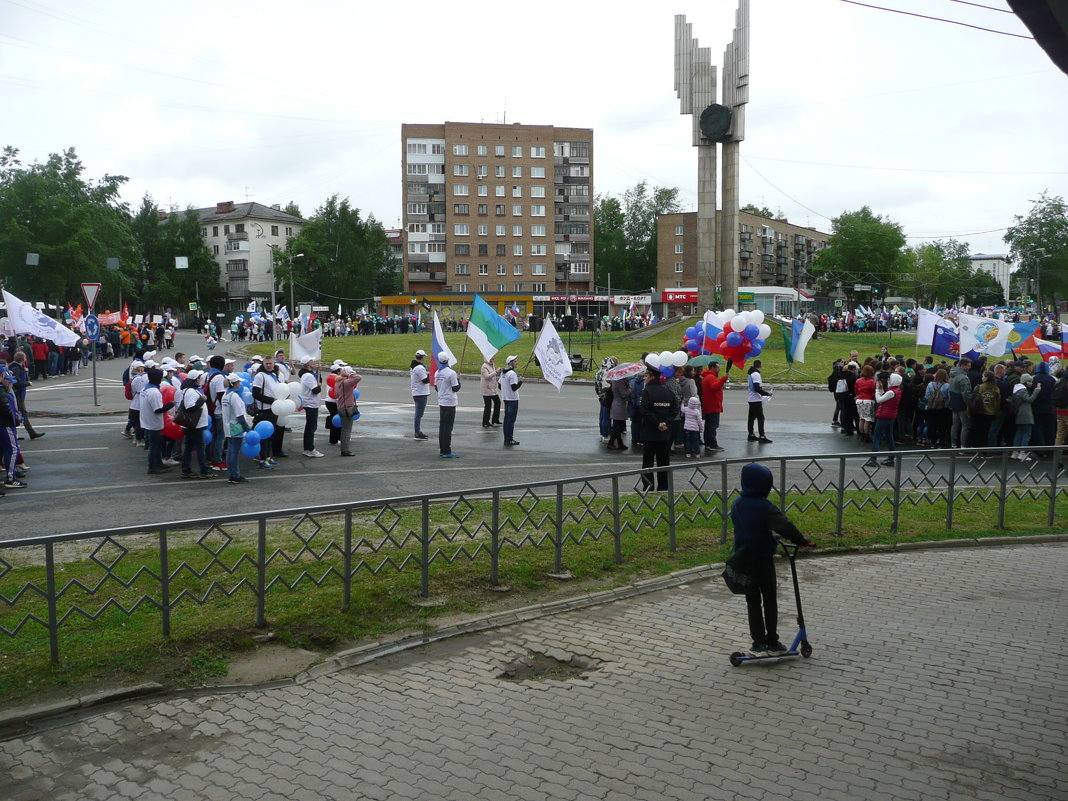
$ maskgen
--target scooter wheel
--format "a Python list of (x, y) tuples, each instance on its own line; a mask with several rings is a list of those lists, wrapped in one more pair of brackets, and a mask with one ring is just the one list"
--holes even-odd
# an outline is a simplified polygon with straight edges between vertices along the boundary
[(737, 667), (741, 665), (743, 661), (743, 654), (739, 652), (735, 652), (730, 655), (729, 660), (731, 665)]
[(800, 649), (800, 653), (802, 657), (807, 658), (811, 656), (813, 650), (811, 645), (806, 641), (801, 643)]

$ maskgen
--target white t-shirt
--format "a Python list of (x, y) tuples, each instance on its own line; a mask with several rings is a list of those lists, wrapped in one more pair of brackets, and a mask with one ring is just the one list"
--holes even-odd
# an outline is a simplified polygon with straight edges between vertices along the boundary
[(410, 370), (411, 378), (411, 393), (413, 396), (429, 395), (430, 391), (430, 384), (423, 382), (428, 378), (429, 374), (426, 366), (422, 364), (418, 364)]
[(453, 390), (453, 386), (458, 383), (455, 371), (448, 367), (440, 367), (435, 376), (435, 383), (438, 393), (438, 405), (447, 407), (451, 406), (453, 407), (458, 406), (458, 398), (457, 393)]
[(288, 383), (290, 378), (291, 372), (288, 365), (280, 361), (276, 361), (276, 365), (279, 377), (282, 382)]
[(270, 408), (271, 404), (275, 398), (274, 388), (279, 382), (279, 377), (273, 372), (269, 373), (261, 370), (254, 375), (253, 382), (253, 387), (257, 387), (261, 388), (266, 399), (266, 403), (255, 402), (256, 408), (263, 410)]
[(148, 377), (146, 373), (134, 374), (130, 379), (131, 391), (133, 398), (130, 402), (129, 409), (139, 411), (141, 407), (141, 398), (140, 394), (144, 388), (148, 385)]
[(747, 385), (747, 402), (762, 402), (765, 397), (753, 389), (754, 384), (758, 384), (762, 385), (762, 379), (759, 371), (749, 374)]
[(139, 394), (140, 404), (139, 414), (141, 428), (147, 430), (162, 430), (164, 421), (164, 414), (157, 414), (155, 410), (160, 408), (164, 405), (159, 387), (149, 384)]
[[(179, 397), (181, 405), (185, 408), (190, 409), (194, 407), (199, 399), (203, 397), (202, 391), (196, 388), (187, 388), (181, 392)], [(200, 429), (208, 427), (209, 421), (209, 417), (206, 403), (200, 407), (200, 415), (194, 428)]]
[(515, 370), (508, 368), (502, 374), (500, 380), (501, 396), (503, 401), (514, 401), (518, 400), (518, 391), (512, 389), (512, 385), (520, 383), (520, 378)]
[(225, 390), (225, 376), (222, 372), (212, 375), (208, 385), (208, 396), (209, 400), (215, 400), (215, 404), (214, 415), (221, 417), (221, 397)]
[(300, 396), (301, 405), (305, 408), (319, 408), (321, 404), (321, 393), (313, 393), (314, 388), (320, 385), (316, 373), (306, 372), (300, 376), (301, 391)]
[(246, 415), (246, 407), (241, 397), (240, 391), (227, 391), (218, 406), (222, 411), (222, 420), (224, 428), (224, 436), (230, 437), (229, 424)]

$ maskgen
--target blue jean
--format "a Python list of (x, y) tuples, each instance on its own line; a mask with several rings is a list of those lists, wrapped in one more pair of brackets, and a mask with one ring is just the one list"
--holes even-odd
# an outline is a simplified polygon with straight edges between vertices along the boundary
[(228, 447), (227, 462), (228, 478), (232, 479), (240, 477), (240, 468), (241, 450), (243, 443), (243, 435), (235, 437), (231, 436), (226, 438)]
[(875, 422), (875, 426), (872, 438), (872, 452), (877, 452), (884, 449), (880, 447), (885, 439), (889, 443), (889, 447), (885, 450), (895, 451), (894, 430), (896, 420), (890, 419), (877, 418)]
[(518, 400), (503, 400), (504, 409), (503, 426), (504, 441), (509, 442), (514, 440), (514, 426), (517, 418), (519, 405)]
[(212, 440), (210, 446), (210, 457), (209, 461), (213, 464), (217, 464), (224, 461), (224, 448), (227, 438), (224, 434), (221, 414), (211, 418), (211, 422)]
[(208, 464), (205, 451), (204, 428), (185, 428), (185, 446), (181, 462), (181, 473), (186, 474), (191, 473), (191, 465), (192, 457), (195, 451), (198, 460), (199, 472), (203, 475), (210, 473), (210, 468)]
[(602, 405), (599, 406), (599, 425), (600, 437), (605, 438), (611, 436), (612, 430), (611, 407)]
[(421, 421), (427, 405), (429, 395), (414, 395), (413, 399), (415, 406), (414, 433), (418, 436), (422, 434), (421, 427)]
[(719, 426), (721, 413), (709, 413), (704, 415), (704, 443), (705, 447), (714, 448), (718, 448), (717, 432)]
[(1015, 434), (1013, 442), (1013, 447), (1018, 448), (1023, 447), (1027, 447), (1030, 443), (1033, 425), (1031, 424), (1022, 424), (1017, 423), (1015, 430)]
[(701, 449), (701, 432), (693, 430), (684, 430), (685, 446), (685, 453), (690, 454), (699, 454)]
[(147, 465), (149, 470), (160, 469), (163, 467), (162, 460), (162, 453), (163, 437), (162, 430), (144, 429), (147, 446)]

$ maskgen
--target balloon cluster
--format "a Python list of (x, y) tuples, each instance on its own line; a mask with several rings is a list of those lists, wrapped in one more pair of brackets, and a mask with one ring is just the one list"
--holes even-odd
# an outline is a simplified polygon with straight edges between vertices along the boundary
[(695, 325), (687, 328), (684, 334), (683, 349), (692, 357), (700, 355), (707, 355), (718, 352), (713, 346), (716, 337), (722, 332), (723, 328), (707, 320), (702, 320)]
[(764, 322), (764, 313), (759, 310), (736, 312), (730, 308), (715, 316), (723, 323), (723, 328), (710, 343), (711, 352), (720, 354), (740, 369), (746, 360), (760, 355), (771, 332), (770, 326)]
[(663, 378), (670, 378), (674, 373), (676, 369), (684, 366), (690, 358), (686, 352), (680, 351), (673, 352), (669, 351), (664, 351), (660, 353), (651, 353), (646, 356), (645, 362), (648, 366), (658, 370)]

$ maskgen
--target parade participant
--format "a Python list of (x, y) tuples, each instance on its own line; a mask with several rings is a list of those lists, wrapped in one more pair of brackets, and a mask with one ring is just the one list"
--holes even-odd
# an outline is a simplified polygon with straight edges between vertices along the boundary
[(857, 379), (858, 363), (851, 361), (838, 371), (834, 389), (836, 402), (836, 407), (839, 411), (839, 419), (842, 435), (853, 436), (857, 425), (857, 407), (855, 401), (855, 386)]
[(962, 357), (950, 372), (949, 390), (950, 402), (949, 406), (952, 412), (951, 445), (955, 448), (967, 448), (970, 443), (971, 420), (968, 411), (968, 407), (971, 400), (973, 386), (968, 374), (972, 360)]
[(224, 448), (227, 440), (222, 420), (221, 398), (226, 390), (225, 373), (225, 358), (221, 355), (214, 355), (209, 358), (209, 370), (207, 375), (205, 388), (209, 415), (212, 440), (208, 447), (209, 455), (209, 463), (214, 470), (225, 470), (227, 466), (225, 461)]
[[(765, 432), (764, 403), (766, 398), (771, 398), (771, 392), (762, 387), (762, 380), (760, 370), (762, 362), (758, 359), (753, 362), (748, 372), (747, 389), (747, 400), (749, 405), (747, 425), (749, 441), (756, 441), (762, 444), (769, 444), (773, 441), (766, 437)], [(754, 432), (754, 422), (759, 433), (759, 437)]]
[(610, 399), (609, 411), (611, 424), (610, 437), (606, 447), (609, 450), (625, 451), (627, 447), (623, 439), (627, 426), (627, 421), (630, 415), (630, 402), (632, 394), (632, 388), (630, 379), (623, 378), (609, 381), (608, 386), (601, 399)]
[(703, 426), (703, 416), (701, 412), (701, 400), (695, 396), (688, 399), (683, 411), (683, 425), (685, 453), (686, 458), (699, 458), (701, 447), (701, 433)]
[(720, 376), (719, 363), (714, 361), (709, 364), (709, 370), (703, 374), (701, 384), (701, 401), (704, 420), (704, 435), (703, 439), (706, 455), (723, 450), (718, 444), (718, 429), (721, 415), (723, 411), (723, 400), (724, 386), (728, 380), (727, 374)]
[[(670, 465), (672, 437), (672, 425), (679, 413), (678, 402), (675, 395), (663, 384), (659, 370), (649, 366), (644, 378), (644, 387), (640, 403), (640, 409), (642, 420), (643, 468), (653, 467), (654, 459), (657, 467), (666, 467)], [(656, 473), (656, 491), (664, 491), (668, 490), (669, 471), (661, 470)], [(654, 489), (653, 472), (647, 471), (642, 473), (642, 489), (647, 492)]]
[[(884, 441), (888, 442), (890, 452), (895, 450), (894, 430), (900, 405), (902, 377), (899, 373), (891, 373), (885, 383), (881, 379), (877, 383), (877, 388), (875, 399), (877, 405), (875, 413), (875, 427), (872, 439), (872, 453), (879, 452)], [(895, 461), (894, 456), (888, 456), (881, 464), (891, 467)], [(876, 467), (878, 464), (873, 456), (865, 463), (864, 467)]]
[(1016, 412), (1016, 424), (1013, 445), (1016, 449), (1010, 454), (1010, 458), (1022, 461), (1032, 461), (1034, 457), (1025, 449), (1030, 445), (1034, 420), (1032, 405), (1043, 389), (1040, 385), (1034, 385), (1034, 380), (1032, 375), (1025, 373), (1020, 376), (1020, 381), (1013, 388), (1012, 402)]
[(31, 440), (45, 436), (45, 432), (36, 432), (29, 421), (25, 403), (26, 393), (30, 383), (29, 371), (27, 365), (27, 359), (25, 353), (21, 351), (16, 351), (8, 368), (13, 378), (13, 389), (19, 414), (22, 422)]
[(147, 376), (145, 375), (146, 365), (140, 361), (136, 361), (131, 366), (129, 383), (130, 389), (128, 393), (132, 396), (128, 407), (129, 423), (133, 429), (135, 446), (142, 446), (144, 442), (144, 436), (140, 424), (140, 393), (147, 384)]
[(772, 471), (758, 463), (751, 463), (742, 468), (740, 478), (741, 495), (732, 503), (730, 515), (734, 530), (734, 543), (732, 561), (736, 561), (739, 572), (751, 577), (754, 583), (745, 594), (753, 654), (781, 655), (787, 652), (777, 635), (777, 589), (774, 556), (778, 546), (773, 534), (777, 533), (799, 546), (813, 546), (777, 506), (767, 499), (773, 487)]
[(603, 359), (594, 379), (594, 388), (598, 399), (599, 411), (599, 430), (602, 443), (607, 443), (612, 435), (611, 400), (604, 398), (610, 387), (609, 383), (605, 378), (605, 374), (609, 370), (618, 365), (618, 360), (614, 357), (610, 356)]
[(272, 356), (268, 356), (262, 359), (262, 365), (253, 378), (252, 391), (255, 409), (254, 424), (266, 420), (275, 427), (272, 437), (261, 440), (260, 465), (272, 467), (276, 464), (276, 460), (288, 456), (282, 451), (285, 432), (285, 427), (272, 410), (272, 404), (276, 399), (274, 390), (281, 381)]
[[(501, 424), (501, 393), (499, 389), (499, 381), (502, 371), (495, 367), (492, 355), (482, 363), (480, 371), (480, 389), (484, 404), (482, 427), (487, 428)], [(510, 439), (506, 434), (505, 439)]]
[(303, 456), (311, 458), (319, 458), (325, 455), (315, 448), (314, 439), (321, 399), (321, 388), (318, 370), (318, 364), (311, 356), (305, 356), (300, 361), (299, 379), (301, 385), (300, 402), (304, 409), (306, 418), (303, 439)]
[(345, 457), (355, 456), (350, 447), (351, 430), (355, 415), (359, 413), (355, 395), (355, 391), (362, 378), (350, 366), (346, 365), (340, 368), (340, 378), (335, 384), (335, 394), (337, 398), (338, 412), (341, 420), (340, 439), (340, 456)]
[(279, 376), (281, 382), (286, 383), (290, 382), (291, 370), (285, 359), (285, 354), (284, 349), (279, 348), (274, 355), (274, 360)]
[(26, 482), (19, 480), (16, 474), (16, 466), (19, 453), (17, 427), (19, 423), (17, 405), (13, 391), (13, 376), (0, 364), (0, 465), (3, 469), (3, 487), (7, 489), (19, 489), (28, 487)]
[(163, 379), (163, 371), (157, 368), (151, 368), (146, 371), (147, 384), (141, 392), (140, 417), (140, 425), (145, 434), (147, 449), (147, 472), (151, 475), (164, 474), (171, 468), (162, 461), (164, 414), (174, 407), (174, 401), (164, 403), (160, 389)]
[(518, 391), (523, 382), (516, 370), (518, 356), (512, 355), (507, 358), (499, 380), (504, 407), (504, 419), (503, 430), (505, 446), (515, 446), (520, 444), (514, 437), (514, 428), (518, 413), (519, 403)]
[(241, 396), (240, 388), (242, 381), (241, 377), (232, 373), (225, 376), (227, 388), (221, 401), (223, 429), (227, 438), (227, 466), (229, 483), (247, 483), (248, 479), (244, 478), (240, 473), (241, 450), (245, 434), (250, 430), (246, 416), (246, 407)]
[[(329, 432), (329, 445), (338, 445), (340, 442), (340, 426), (334, 426), (334, 417), (338, 414), (338, 410), (336, 398), (336, 389), (333, 389), (335, 396), (332, 400), (329, 389), (325, 397), (322, 397), (322, 401), (326, 410), (326, 427)], [(340, 371), (343, 366), (347, 366), (342, 360), (337, 359), (330, 366), (329, 371), (333, 375), (336, 382), (340, 376)]]
[(188, 372), (181, 391), (176, 395), (176, 408), (180, 410), (184, 409), (191, 421), (191, 425), (183, 425), (185, 446), (181, 464), (181, 478), (193, 478), (199, 475), (192, 471), (191, 461), (195, 452), (197, 458), (200, 478), (211, 479), (216, 477), (211, 471), (206, 454), (204, 433), (210, 423), (207, 407), (207, 399), (202, 390), (201, 385), (204, 375), (202, 371), (194, 369)]
[(857, 409), (858, 429), (862, 441), (870, 442), (875, 419), (875, 371), (872, 365), (867, 363), (860, 369), (860, 375), (854, 383), (855, 404)]
[(425, 440), (429, 438), (421, 431), (421, 421), (424, 414), (430, 393), (429, 380), (429, 373), (425, 364), (426, 352), (420, 349), (415, 352), (415, 357), (410, 364), (411, 391), (415, 407), (414, 430), (414, 440)]
[(443, 351), (437, 355), (439, 366), (435, 376), (435, 388), (438, 394), (439, 418), (439, 451), (441, 458), (460, 458), (458, 454), (453, 452), (451, 443), (460, 386), (459, 377), (449, 364), (449, 355)]

